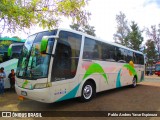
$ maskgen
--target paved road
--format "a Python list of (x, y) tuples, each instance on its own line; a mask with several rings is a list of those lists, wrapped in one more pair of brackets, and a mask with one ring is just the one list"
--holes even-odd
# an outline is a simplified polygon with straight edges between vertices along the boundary
[[(0, 97), (0, 111), (160, 111), (160, 78), (154, 78), (156, 77), (147, 76), (145, 81), (139, 84), (136, 88), (132, 88), (128, 86), (118, 89), (111, 90), (103, 92), (97, 94), (96, 98), (91, 101), (86, 103), (82, 103), (77, 100), (79, 99), (73, 99), (57, 103), (48, 104), (26, 99), (23, 101), (19, 101), (17, 95), (13, 92), (11, 92), (7, 91), (5, 95), (6, 96)], [(72, 119), (74, 120), (74, 118), (69, 118), (63, 117), (58, 119), (68, 120)], [(158, 118), (143, 118), (141, 119), (150, 120), (154, 120), (154, 119), (158, 120)], [(128, 120), (129, 119), (134, 119), (126, 117), (122, 119), (124, 119)], [(96, 118), (85, 118), (88, 119), (98, 119)], [(118, 120), (120, 120), (117, 118), (113, 118)], [(112, 118), (106, 118), (109, 119), (114, 119)], [(77, 119), (75, 120), (79, 119), (81, 118), (75, 118)], [(102, 119), (106, 119), (104, 118), (99, 118)], [(51, 118), (46, 118), (49, 119)]]

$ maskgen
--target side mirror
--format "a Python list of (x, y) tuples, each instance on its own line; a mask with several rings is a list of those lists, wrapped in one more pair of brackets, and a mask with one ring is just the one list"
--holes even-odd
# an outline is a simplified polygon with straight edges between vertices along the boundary
[(48, 36), (43, 36), (42, 40), (41, 41), (40, 50), (41, 54), (45, 54), (46, 52), (47, 47), (48, 43)]
[(11, 57), (12, 51), (12, 46), (9, 46), (8, 51), (8, 57)]
[(46, 52), (48, 44), (48, 40), (51, 38), (59, 39), (58, 38), (58, 36), (43, 36), (42, 40), (41, 41), (40, 50), (41, 54), (48, 54)]

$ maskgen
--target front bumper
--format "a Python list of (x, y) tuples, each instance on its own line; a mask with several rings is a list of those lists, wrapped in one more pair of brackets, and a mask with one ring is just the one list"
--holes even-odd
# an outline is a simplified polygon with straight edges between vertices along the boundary
[[(48, 88), (39, 89), (35, 89), (31, 90), (18, 87), (15, 83), (15, 85), (16, 92), (19, 96), (23, 96), (24, 98), (28, 98), (33, 100), (42, 102), (47, 103), (52, 103), (55, 101), (51, 98), (54, 96), (51, 96), (50, 91), (50, 89)], [(26, 97), (25, 95), (22, 95), (22, 91), (27, 93)]]

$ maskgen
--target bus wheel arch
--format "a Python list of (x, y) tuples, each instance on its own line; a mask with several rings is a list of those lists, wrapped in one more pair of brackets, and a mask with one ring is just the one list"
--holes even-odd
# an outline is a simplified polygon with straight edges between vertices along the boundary
[(85, 81), (82, 87), (81, 93), (81, 97), (80, 98), (82, 102), (87, 102), (91, 100), (91, 99), (95, 97), (96, 93), (96, 84), (94, 80), (93, 79), (89, 79)]

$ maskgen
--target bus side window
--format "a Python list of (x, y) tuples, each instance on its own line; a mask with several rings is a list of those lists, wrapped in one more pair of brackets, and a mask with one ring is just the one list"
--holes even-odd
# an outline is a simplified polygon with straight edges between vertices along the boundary
[(105, 61), (115, 62), (116, 57), (115, 52), (115, 47), (111, 45), (104, 43), (102, 43), (102, 59)]
[(101, 60), (102, 52), (101, 42), (94, 40), (90, 38), (85, 38), (84, 48), (83, 55), (83, 59), (90, 59), (97, 60)]
[(126, 63), (126, 59), (125, 61), (126, 55), (126, 50), (122, 48), (118, 48), (118, 46), (116, 50), (117, 52), (117, 62), (124, 63)]
[(94, 53), (93, 51), (92, 53), (92, 59), (98, 59), (99, 58), (99, 54), (97, 50), (95, 49)]
[(135, 53), (133, 53), (133, 59), (135, 64), (138, 64), (137, 57)]
[(127, 50), (127, 55), (126, 59), (125, 59), (128, 64), (130, 61), (133, 61), (133, 52), (128, 50)]
[(90, 59), (91, 57), (91, 56), (89, 52), (85, 52), (84, 51), (83, 56), (85, 59)]

